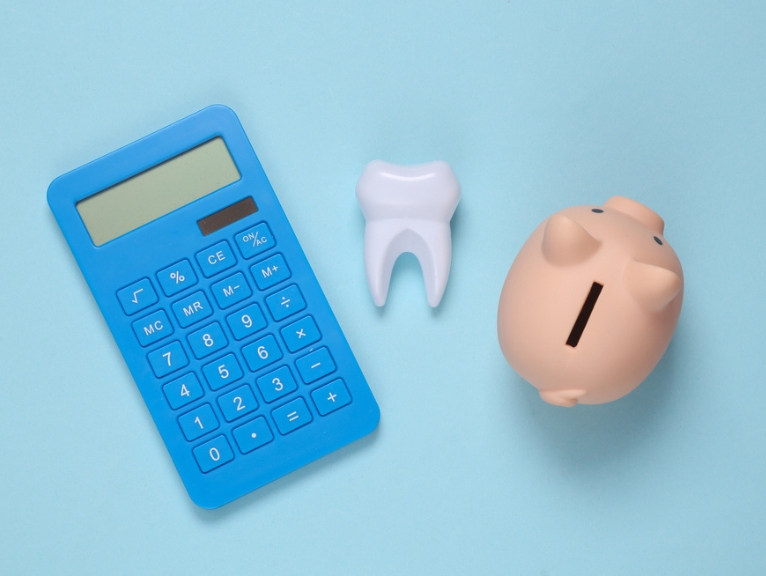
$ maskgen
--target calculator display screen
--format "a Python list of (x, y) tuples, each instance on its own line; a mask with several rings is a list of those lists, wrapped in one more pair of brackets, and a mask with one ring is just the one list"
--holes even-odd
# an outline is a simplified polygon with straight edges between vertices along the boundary
[(240, 179), (240, 174), (222, 138), (217, 137), (192, 149), (87, 198), (77, 203), (76, 207), (94, 244), (99, 246), (127, 233)]

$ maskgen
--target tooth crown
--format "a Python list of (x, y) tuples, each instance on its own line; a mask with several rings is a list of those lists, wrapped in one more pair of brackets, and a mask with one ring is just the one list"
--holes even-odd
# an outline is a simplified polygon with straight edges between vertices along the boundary
[(446, 162), (438, 161), (412, 166), (402, 166), (377, 160), (369, 163), (365, 168), (356, 188), (356, 195), (366, 220), (364, 257), (368, 283), (375, 304), (381, 307), (385, 304), (394, 263), (403, 252), (413, 253), (419, 261), (424, 278), (429, 305), (435, 307), (439, 304), (446, 288), (451, 262), (451, 239), (450, 222), (460, 198), (460, 186), (451, 168)]

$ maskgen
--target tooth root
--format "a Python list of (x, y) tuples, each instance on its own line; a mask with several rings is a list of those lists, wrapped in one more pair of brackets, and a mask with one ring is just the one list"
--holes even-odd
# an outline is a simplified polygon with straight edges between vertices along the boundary
[(369, 287), (375, 304), (382, 307), (386, 302), (392, 270), (398, 257), (405, 252), (413, 253), (421, 265), (429, 306), (437, 307), (446, 289), (451, 263), (451, 234), (449, 222), (459, 201), (460, 187), (449, 165), (441, 161), (417, 166), (400, 166), (379, 161), (368, 164), (357, 185), (357, 197), (366, 219), (364, 258)]

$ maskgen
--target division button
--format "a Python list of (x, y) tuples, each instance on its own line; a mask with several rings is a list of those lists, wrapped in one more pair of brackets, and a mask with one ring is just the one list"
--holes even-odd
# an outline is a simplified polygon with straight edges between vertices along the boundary
[(261, 223), (257, 225), (241, 232), (236, 235), (235, 241), (243, 257), (247, 259), (267, 250), (274, 246), (275, 242), (267, 223)]
[(292, 315), (297, 313), (306, 308), (306, 303), (299, 289), (296, 285), (291, 285), (286, 288), (266, 298), (266, 303), (275, 321), (279, 321)]
[(196, 284), (198, 280), (191, 265), (188, 260), (183, 260), (164, 269), (157, 273), (157, 278), (162, 289), (166, 296), (172, 296)]
[(338, 379), (331, 382), (312, 391), (311, 396), (319, 413), (324, 416), (350, 403), (351, 397), (342, 379)]
[(236, 258), (228, 243), (224, 240), (196, 254), (196, 258), (205, 277), (210, 277), (231, 267), (236, 264)]
[(162, 339), (172, 334), (174, 330), (166, 314), (163, 310), (159, 310), (132, 323), (132, 327), (141, 346), (147, 346)]
[(259, 417), (233, 430), (234, 438), (241, 452), (246, 453), (250, 452), (272, 441), (273, 435), (264, 417)]
[(296, 365), (303, 381), (307, 384), (311, 383), (334, 371), (336, 367), (334, 362), (327, 348), (321, 348), (297, 360)]
[(178, 301), (172, 305), (173, 312), (177, 319), (180, 326), (185, 328), (213, 314), (213, 310), (205, 294), (202, 291), (198, 291)]
[(150, 306), (158, 301), (158, 297), (149, 280), (145, 278), (118, 291), (117, 296), (125, 313), (131, 315)]
[(303, 398), (296, 398), (296, 399), (272, 411), (272, 416), (279, 431), (283, 436), (311, 422), (313, 418)]
[(220, 435), (193, 449), (194, 456), (202, 472), (206, 473), (234, 459), (233, 452), (225, 436)]

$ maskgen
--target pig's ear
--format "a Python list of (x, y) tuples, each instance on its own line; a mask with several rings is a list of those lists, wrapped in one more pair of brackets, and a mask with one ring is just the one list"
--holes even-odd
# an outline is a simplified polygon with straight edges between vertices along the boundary
[(580, 263), (592, 256), (602, 244), (592, 236), (579, 224), (570, 218), (559, 214), (554, 214), (546, 222), (542, 245), (544, 257), (552, 264), (563, 266)]
[(650, 311), (655, 312), (661, 311), (674, 299), (681, 289), (682, 281), (680, 277), (672, 271), (662, 267), (635, 261), (631, 259), (627, 264), (623, 278), (627, 288), (633, 297), (641, 306)]

